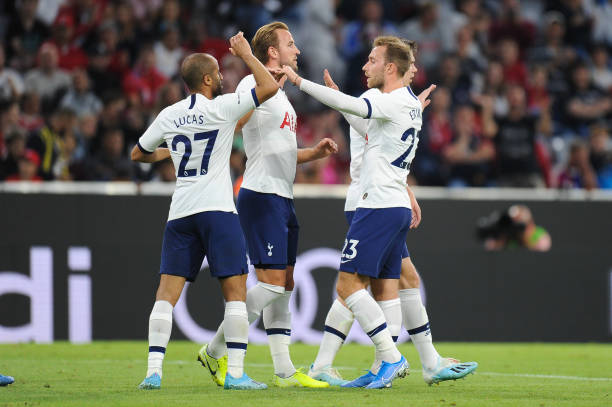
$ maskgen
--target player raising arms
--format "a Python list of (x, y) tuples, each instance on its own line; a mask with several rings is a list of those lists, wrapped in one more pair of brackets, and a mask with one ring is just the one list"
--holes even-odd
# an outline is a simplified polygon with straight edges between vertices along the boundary
[[(161, 276), (154, 306), (149, 319), (149, 351), (147, 376), (140, 385), (140, 389), (157, 389), (161, 387), (162, 365), (172, 326), (172, 312), (186, 281), (194, 281), (206, 255), (209, 263), (211, 274), (219, 279), (225, 301), (224, 332), (228, 350), (228, 368), (224, 383), (226, 389), (266, 389), (267, 385), (253, 381), (244, 373), (243, 365), (248, 339), (248, 322), (246, 306), (246, 278), (248, 273), (245, 242), (233, 200), (232, 185), (230, 177), (229, 160), (236, 122), (245, 114), (274, 95), (279, 86), (270, 73), (253, 55), (244, 35), (240, 32), (230, 39), (231, 52), (240, 57), (254, 74), (254, 86), (246, 91), (222, 95), (222, 79), (216, 59), (208, 54), (192, 54), (182, 62), (181, 75), (190, 92), (189, 97), (164, 109), (141, 137), (131, 153), (133, 161), (154, 162), (171, 157), (177, 172), (176, 188), (173, 195), (163, 241), (160, 272)], [(169, 148), (158, 148), (165, 141)]]
[(355, 98), (334, 90), (302, 79), (288, 66), (283, 67), (288, 79), (303, 91), (335, 109), (368, 119), (367, 128), (359, 133), (366, 138), (360, 182), (360, 196), (355, 214), (346, 237), (342, 255), (337, 287), (338, 293), (375, 344), (377, 358), (381, 363), (376, 375), (370, 372), (343, 386), (354, 387), (381, 388), (390, 386), (393, 380), (406, 371), (408, 363), (396, 348), (386, 323), (383, 311), (365, 289), (371, 283), (372, 291), (379, 301), (397, 301), (402, 256), (407, 232), (411, 224), (411, 201), (406, 182), (410, 164), (415, 154), (418, 134), (422, 124), (422, 104), (410, 88), (404, 85), (403, 78), (407, 72), (410, 80), (416, 71), (413, 52), (410, 46), (397, 37), (378, 37), (363, 69), (367, 78), (368, 88), (379, 88), (382, 93), (365, 98)]
[[(293, 272), (296, 259), (299, 228), (293, 201), (293, 185), (297, 164), (325, 157), (337, 151), (337, 145), (330, 139), (323, 139), (313, 148), (298, 149), (296, 138), (297, 115), (282, 88), (276, 95), (241, 120), (245, 151), (247, 156), (246, 169), (237, 202), (238, 212), (247, 243), (250, 260), (255, 267), (258, 282), (247, 294), (247, 306), (250, 324), (262, 314), (274, 366), (274, 385), (280, 387), (328, 387), (327, 383), (314, 380), (307, 375), (296, 370), (290, 358), (289, 349), (291, 330), (291, 315), (289, 311), (289, 301), (294, 286)], [(281, 22), (273, 22), (259, 28), (252, 40), (253, 53), (267, 68), (279, 70), (285, 64), (297, 70), (297, 58), (300, 53), (287, 26)], [(208, 366), (215, 382), (219, 385), (223, 384), (226, 348), (221, 328), (211, 342), (200, 350), (198, 357), (202, 364)], [(237, 90), (252, 88), (254, 80), (253, 76), (247, 76), (238, 85)], [(285, 79), (281, 72), (277, 77), (283, 86)]]
[[(405, 245), (402, 252), (401, 274), (399, 284), (399, 297), (378, 302), (384, 314), (392, 337), (396, 341), (401, 329), (402, 321), (419, 354), (423, 370), (423, 376), (426, 383), (431, 384), (446, 380), (462, 378), (476, 369), (477, 364), (473, 362), (461, 363), (456, 359), (440, 357), (433, 344), (427, 313), (420, 296), (420, 277), (410, 257), (407, 247)], [(332, 366), (335, 357), (349, 332), (355, 317), (341, 300), (336, 299), (326, 317), (324, 336), (316, 359), (308, 373), (311, 377), (328, 382), (332, 385), (341, 385), (346, 383)], [(345, 205), (345, 215), (350, 226), (355, 213), (359, 196), (359, 182), (362, 159), (366, 143), (363, 133), (367, 128), (367, 120), (343, 112), (346, 119), (351, 123), (350, 132), (351, 166), (350, 165), (351, 183), (348, 189)], [(412, 210), (411, 229), (419, 226), (421, 219), (421, 211), (412, 190), (408, 187)], [(417, 96), (424, 110), (429, 103), (429, 96), (436, 86), (432, 85)], [(334, 89), (338, 89), (326, 69), (324, 76), (326, 85)], [(362, 98), (380, 94), (380, 89), (375, 87), (368, 90), (360, 96)], [(410, 86), (413, 74), (409, 71), (404, 77), (404, 85)], [(412, 48), (413, 56), (416, 51), (416, 44), (410, 40), (405, 42)], [(376, 360), (369, 372), (375, 372), (381, 361)]]

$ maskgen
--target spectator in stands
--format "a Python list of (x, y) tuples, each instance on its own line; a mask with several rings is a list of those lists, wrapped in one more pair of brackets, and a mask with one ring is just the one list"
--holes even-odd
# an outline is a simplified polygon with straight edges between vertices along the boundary
[(455, 109), (453, 123), (453, 138), (451, 143), (444, 148), (443, 157), (445, 165), (449, 167), (449, 180), (448, 185), (452, 187), (479, 186), (487, 186), (491, 163), (496, 155), (493, 144), (489, 138), (483, 136), (477, 127), (474, 108), (469, 105), (460, 105)]
[(179, 20), (181, 13), (181, 8), (180, 4), (178, 0), (164, 0), (160, 10), (159, 15), (155, 23), (154, 31), (156, 39), (163, 36), (164, 32), (167, 28), (172, 26), (177, 27), (181, 27), (182, 25)]
[(506, 90), (502, 64), (497, 59), (490, 59), (483, 77), (477, 76), (471, 89), (472, 101), (478, 104), (481, 104), (481, 96), (485, 95), (492, 98), (493, 106), (493, 113), (497, 116), (503, 116), (507, 114), (508, 110), (505, 88)]
[(517, 42), (518, 46), (523, 50), (527, 49), (534, 44), (536, 30), (532, 23), (524, 19), (521, 15), (520, 3), (519, 0), (503, 0), (498, 16), (491, 25), (489, 33), (489, 40), (491, 44), (495, 46), (501, 41), (510, 38)]
[(59, 68), (69, 71), (78, 68), (86, 68), (88, 64), (88, 59), (87, 54), (83, 51), (82, 47), (73, 40), (74, 36), (74, 19), (72, 15), (67, 13), (59, 14), (53, 25), (52, 30), (53, 37), (51, 42), (57, 47), (59, 56), (58, 64)]
[(74, 29), (71, 40), (75, 42), (80, 45), (87, 37), (91, 33), (100, 25), (105, 15), (108, 1), (104, 0), (71, 0), (63, 5), (58, 12), (57, 20), (67, 18), (74, 22)]
[(562, 14), (556, 11), (550, 11), (542, 16), (543, 25), (541, 31), (541, 36), (535, 45), (528, 53), (528, 60), (532, 63), (546, 66), (549, 74), (549, 90), (555, 94), (560, 94), (567, 91), (566, 73), (565, 71), (567, 67), (575, 58), (575, 52), (564, 43), (565, 29), (565, 20)]
[(8, 176), (17, 173), (19, 169), (18, 164), (20, 158), (24, 153), (26, 149), (26, 139), (24, 134), (17, 131), (15, 131), (6, 135), (6, 154), (0, 157), (0, 180), (4, 180)]
[(46, 43), (40, 48), (39, 55), (39, 62), (38, 67), (33, 69), (28, 72), (25, 78), (25, 84), (27, 92), (37, 92), (41, 97), (43, 112), (47, 112), (54, 108), (62, 95), (67, 90), (71, 83), (71, 79), (69, 74), (63, 70), (58, 68), (58, 54), (57, 47), (50, 43)]
[(156, 99), (158, 90), (168, 79), (155, 68), (155, 56), (153, 50), (146, 46), (141, 49), (139, 57), (135, 67), (124, 76), (122, 83), (123, 90), (126, 94), (135, 93), (139, 94), (145, 107), (151, 107)]
[(120, 46), (120, 41), (116, 25), (111, 21), (106, 21), (98, 27), (96, 36), (89, 46), (88, 51), (90, 64), (88, 70), (93, 84), (92, 88), (95, 94), (101, 95), (111, 89), (120, 89), (121, 78), (130, 70), (131, 60), (131, 49), (129, 45), (124, 47)]
[(560, 188), (570, 189), (571, 188), (583, 188), (589, 190), (597, 188), (597, 179), (596, 174), (589, 160), (589, 152), (588, 145), (582, 140), (576, 139), (571, 143), (568, 163), (565, 168), (560, 174), (558, 184)]
[(174, 25), (165, 25), (162, 31), (162, 38), (154, 44), (153, 49), (155, 56), (155, 65), (158, 71), (167, 78), (172, 78), (178, 73), (179, 65), (183, 58), (184, 52), (180, 45), (180, 32), (178, 26)]
[(526, 87), (527, 81), (527, 69), (524, 63), (520, 58), (519, 45), (514, 39), (508, 38), (499, 40), (498, 45), (498, 53), (503, 69), (504, 81), (515, 83), (523, 87)]
[(565, 42), (575, 48), (585, 55), (592, 37), (592, 30), (594, 21), (592, 16), (588, 10), (584, 0), (561, 0), (559, 1), (551, 2), (551, 9), (558, 11), (563, 15), (566, 25)]
[[(331, 75), (340, 88), (343, 88), (346, 67), (345, 62), (340, 56), (338, 52), (334, 35), (334, 31), (337, 25), (337, 20), (334, 11), (334, 2), (329, 0), (313, 0), (304, 2), (303, 1), (304, 15), (299, 28), (296, 41), (300, 44), (300, 49), (303, 51), (304, 55), (308, 55), (308, 62), (306, 65), (307, 72), (306, 77), (315, 78), (321, 78), (324, 69), (328, 69)], [(311, 97), (306, 100), (312, 100)]]
[(72, 110), (64, 109), (58, 109), (52, 113), (48, 124), (39, 131), (30, 135), (27, 141), (27, 147), (37, 152), (41, 160), (39, 171), (39, 175), (45, 180), (54, 180), (54, 175), (53, 168), (58, 158), (65, 134), (74, 132), (76, 117)]
[(541, 110), (549, 110), (551, 106), (552, 100), (548, 88), (548, 70), (542, 65), (533, 65), (528, 78), (527, 92), (528, 102), (528, 109), (530, 113), (538, 114)]
[(409, 20), (401, 26), (400, 31), (403, 37), (417, 42), (418, 46), (418, 62), (425, 70), (429, 70), (435, 67), (439, 62), (442, 55), (452, 50), (453, 41), (451, 27), (439, 18), (438, 7), (436, 3), (432, 1), (425, 1), (421, 6), (418, 19), (411, 21)]
[(19, 72), (11, 68), (5, 67), (6, 60), (5, 55), (4, 46), (0, 43), (0, 103), (6, 103), (13, 100), (18, 100), (24, 92), (24, 84), (23, 79)]
[(610, 133), (609, 128), (602, 124), (596, 124), (591, 128), (590, 143), (590, 162), (597, 176), (597, 181), (600, 188), (612, 189), (612, 141), (610, 137)]
[(15, 5), (18, 11), (18, 16), (12, 16), (5, 35), (8, 65), (23, 72), (24, 71), (31, 68), (35, 65), (38, 51), (41, 45), (48, 38), (48, 29), (36, 16), (36, 11), (38, 4), (38, 0), (22, 0)]
[[(340, 46), (341, 52), (347, 62), (346, 83), (346, 93), (353, 94), (359, 94), (363, 92), (366, 87), (363, 73), (361, 69), (370, 51), (372, 42), (377, 36), (384, 35), (393, 35), (397, 34), (397, 30), (394, 24), (383, 19), (383, 9), (380, 0), (363, 0), (360, 4), (360, 20), (350, 22), (345, 25), (342, 31), (342, 38)], [(421, 54), (419, 54), (419, 60), (421, 60)]]
[(91, 171), (92, 179), (102, 181), (130, 181), (134, 179), (135, 169), (132, 163), (127, 157), (125, 150), (123, 132), (118, 128), (106, 130), (102, 137), (100, 150), (93, 159), (91, 165)]
[(0, 107), (0, 157), (4, 151), (4, 138), (9, 134), (16, 132), (24, 133), (24, 129), (21, 125), (19, 121), (20, 115), (20, 107), (17, 101), (12, 101)]
[(609, 21), (612, 21), (612, 0), (601, 0), (593, 3), (593, 9), (594, 24), (593, 31), (593, 39), (597, 42), (605, 43), (608, 47), (612, 47), (612, 26)]
[(436, 70), (431, 81), (439, 86), (445, 86), (450, 92), (452, 104), (465, 104), (470, 102), (471, 94), (470, 95), (471, 83), (471, 77), (469, 72), (462, 72), (459, 57), (455, 54), (448, 54), (443, 57)]
[(26, 92), (23, 96), (21, 106), (21, 113), (19, 119), (19, 124), (25, 131), (29, 133), (37, 131), (43, 127), (45, 123), (41, 113), (41, 104), (39, 95), (35, 92)]
[(550, 121), (547, 112), (542, 112), (539, 117), (528, 114), (525, 90), (516, 84), (508, 86), (507, 95), (509, 110), (506, 116), (493, 118), (493, 100), (486, 96), (481, 99), (483, 130), (486, 135), (494, 138), (497, 162), (497, 184), (502, 187), (544, 187), (550, 167), (547, 157), (536, 138), (538, 132), (546, 134), (550, 133)]
[(40, 165), (40, 158), (37, 152), (29, 149), (25, 149), (23, 153), (18, 160), (18, 172), (8, 175), (5, 180), (8, 181), (35, 181), (39, 182), (43, 180), (38, 174), (38, 170)]
[(594, 45), (591, 55), (592, 64), (591, 69), (591, 73), (593, 80), (593, 84), (599, 89), (604, 92), (608, 92), (612, 93), (612, 69), (610, 69), (609, 56), (607, 48), (603, 44)]
[(87, 72), (83, 69), (74, 69), (72, 76), (72, 85), (69, 91), (64, 96), (61, 101), (60, 106), (71, 110), (79, 117), (86, 115), (96, 115), (100, 113), (102, 109), (102, 104), (99, 98), (94, 93), (90, 91), (89, 78)]
[(450, 109), (451, 103), (450, 92), (445, 86), (438, 86), (432, 94), (430, 105), (424, 113), (422, 130), (419, 136), (418, 152), (412, 165), (413, 172), (419, 184), (426, 185), (445, 185), (447, 181), (447, 174), (443, 173), (441, 156), (442, 152), (450, 143), (452, 139), (452, 132), (451, 113)]
[(578, 63), (573, 68), (571, 72), (572, 83), (570, 92), (565, 95), (561, 101), (565, 111), (565, 123), (572, 131), (585, 138), (588, 133), (588, 127), (597, 121), (608, 116), (612, 113), (612, 98), (596, 88), (593, 84), (590, 71), (584, 63)]

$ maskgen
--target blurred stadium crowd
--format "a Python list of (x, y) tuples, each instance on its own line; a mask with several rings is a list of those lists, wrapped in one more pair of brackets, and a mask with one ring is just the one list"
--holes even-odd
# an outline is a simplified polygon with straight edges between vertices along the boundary
[[(15, 0), (0, 4), (0, 180), (95, 180), (174, 181), (174, 169), (170, 160), (154, 166), (131, 163), (128, 152), (159, 111), (187, 96), (177, 71), (184, 56), (192, 52), (208, 52), (218, 59), (224, 79), (224, 92), (232, 92), (247, 70), (241, 61), (229, 53), (227, 38), (242, 29), (250, 39), (258, 27), (275, 19), (287, 22), (302, 53), (298, 63), (304, 76), (322, 83), (322, 70), (327, 67), (342, 90), (357, 96), (366, 89), (361, 69), (368, 56), (372, 39), (381, 34), (399, 35), (418, 42), (417, 64), (419, 71), (412, 86), (417, 93), (433, 82), (438, 86), (426, 111), (417, 154), (412, 166), (411, 184), (450, 186), (501, 186), (549, 188), (612, 188), (612, 0), (499, 0), (449, 0), (443, 1), (395, 0), (250, 0)], [(331, 184), (348, 182), (349, 159), (348, 128), (339, 114), (300, 94), (288, 84), (286, 88), (298, 113), (298, 146), (311, 146), (324, 137), (332, 137), (338, 144), (341, 152), (331, 157), (299, 166), (295, 182)], [(231, 157), (232, 177), (239, 182), (246, 160), (238, 134)]]

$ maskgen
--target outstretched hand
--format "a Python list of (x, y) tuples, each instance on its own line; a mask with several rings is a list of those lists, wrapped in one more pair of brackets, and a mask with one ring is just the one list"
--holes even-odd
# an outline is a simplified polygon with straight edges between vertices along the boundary
[(335, 83), (331, 77), (327, 69), (324, 69), (324, 81), (326, 86), (333, 89), (338, 90), (339, 90), (339, 88)]
[(230, 38), (230, 52), (234, 55), (243, 58), (253, 53), (252, 52), (249, 44), (247, 40), (245, 39), (242, 31), (239, 31), (238, 33)]
[(301, 79), (297, 73), (289, 66), (287, 65), (283, 65), (282, 70), (287, 77), (290, 82), (297, 86), (299, 86), (298, 79)]
[(432, 91), (436, 89), (437, 85), (433, 84), (432, 84), (418, 95), (418, 98), (422, 105), (423, 111), (431, 102), (430, 98), (429, 97)]
[(338, 147), (335, 141), (329, 138), (325, 138), (320, 141), (317, 144), (314, 148), (316, 157), (319, 158), (323, 158), (338, 152)]

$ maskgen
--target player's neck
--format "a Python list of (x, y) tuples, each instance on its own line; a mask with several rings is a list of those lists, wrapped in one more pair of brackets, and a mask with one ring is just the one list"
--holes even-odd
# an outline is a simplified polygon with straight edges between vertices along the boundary
[(204, 96), (208, 99), (212, 100), (213, 99), (212, 90), (210, 87), (203, 87), (191, 93), (192, 94), (196, 93)]
[(386, 80), (382, 88), (381, 87), (381, 92), (385, 93), (389, 93), (395, 90), (404, 86), (402, 78), (398, 78), (396, 79), (390, 79)]
[[(280, 69), (282, 68), (278, 60), (269, 60), (268, 61), (264, 66), (269, 69)], [(283, 88), (287, 77), (283, 74), (272, 74), (274, 78), (278, 83), (281, 89)], [(285, 80), (281, 80), (284, 76)]]

